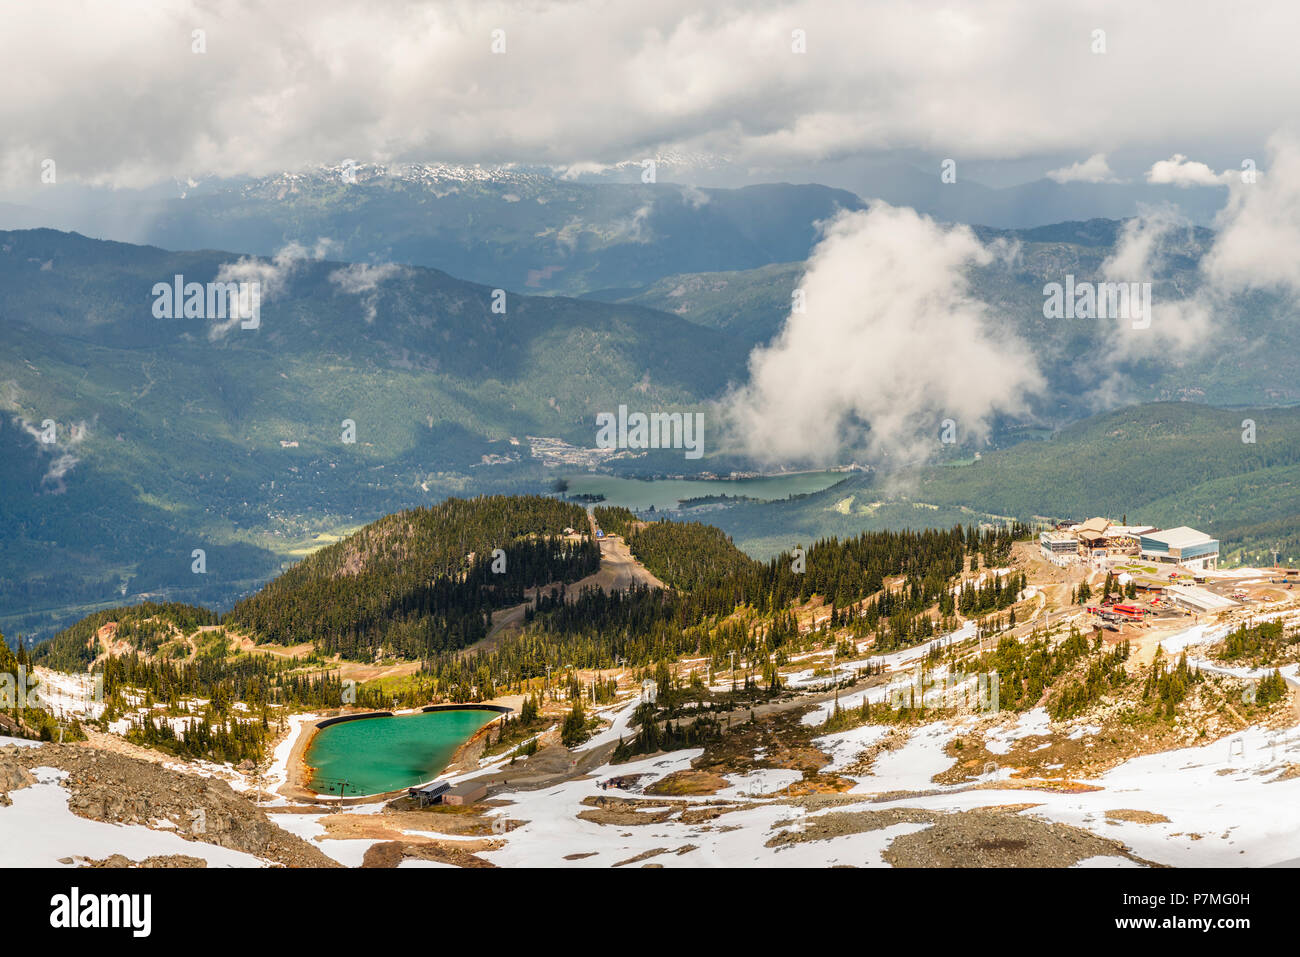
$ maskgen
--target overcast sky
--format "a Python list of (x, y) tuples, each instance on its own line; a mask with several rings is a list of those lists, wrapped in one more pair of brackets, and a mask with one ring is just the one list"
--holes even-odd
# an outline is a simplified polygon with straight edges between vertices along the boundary
[[(0, 197), (80, 193), (43, 187), (42, 170), (54, 162), (59, 184), (142, 187), (356, 162), (434, 162), (545, 165), (574, 174), (651, 156), (712, 157), (739, 181), (810, 181), (871, 188), (861, 170), (904, 161), (935, 176), (951, 160), (961, 182), (1004, 186), (1048, 178), (1066, 189), (1024, 190), (1031, 224), (1061, 208), (1040, 198), (1052, 192), (1081, 196), (1079, 219), (1124, 194), (1131, 220), (1106, 269), (1118, 281), (1144, 281), (1159, 274), (1159, 239), (1183, 227), (1169, 194), (1215, 198), (1198, 210), (1218, 231), (1197, 291), (1158, 305), (1156, 323), (1132, 348), (1175, 359), (1212, 347), (1227, 296), (1257, 292), (1281, 293), (1289, 317), (1300, 299), (1300, 138), (1292, 127), (1300, 100), (1300, 2), (1025, 0), (755, 0), (728, 6), (691, 0), (496, 3), (401, 0), (46, 0), (34, 4), (9, 1), (0, 33), (5, 80), (0, 96)], [(997, 412), (1020, 412), (1043, 385), (1030, 348), (1002, 330), (967, 278), (970, 266), (1015, 252), (985, 245), (969, 231), (916, 215), (906, 194), (897, 208), (884, 204), (827, 223), (803, 279), (815, 308), (791, 316), (775, 341), (751, 355), (750, 380), (730, 396), (727, 419), (754, 455), (785, 461), (832, 455), (855, 423), (871, 423), (870, 454), (911, 456), (946, 415), (978, 439)], [(975, 382), (952, 373), (964, 363), (981, 371)], [(791, 401), (790, 381), (818, 382)]]
[[(192, 2), (45, 0), (5, 5), (0, 55), (7, 68), (0, 98), (0, 176), (9, 188), (39, 181), (41, 161), (55, 159), (60, 180), (138, 186), (165, 179), (265, 173), (346, 159), (601, 164), (677, 149), (725, 156), (740, 169), (770, 173), (884, 157), (952, 158), (991, 181), (1062, 177), (1142, 180), (1154, 163), (1180, 155), (1219, 174), (1258, 154), (1300, 104), (1300, 70), (1295, 69), (1300, 5), (1292, 2), (1003, 2), (748, 2), (731, 6), (685, 2), (426, 3), (401, 0), (196, 0)], [(505, 53), (493, 54), (493, 30), (504, 30)], [(1097, 30), (1104, 31), (1105, 53), (1095, 52)], [(193, 52), (200, 29), (207, 52)], [(807, 52), (794, 52), (802, 30)]]

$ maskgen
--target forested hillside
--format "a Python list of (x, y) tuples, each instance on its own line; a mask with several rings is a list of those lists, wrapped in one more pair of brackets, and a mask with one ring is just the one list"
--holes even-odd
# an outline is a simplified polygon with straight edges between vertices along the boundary
[(662, 581), (673, 587), (689, 590), (717, 587), (729, 578), (751, 575), (758, 571), (758, 564), (736, 548), (721, 530), (709, 525), (660, 521), (648, 524), (629, 536), (629, 543), (634, 555)]
[(565, 527), (586, 533), (585, 511), (579, 506), (540, 496), (518, 497), (493, 496), (469, 500), (450, 499), (433, 507), (397, 512), (310, 556), (234, 608), (222, 621), (252, 634), (257, 640), (291, 645), (313, 641), (320, 650), (350, 658), (369, 658), (380, 652), (416, 658), (469, 645), (486, 635), (490, 610), (523, 601), (525, 588), (549, 583), (575, 581), (598, 569), (599, 551), (589, 538), (566, 540)]
[[(744, 559), (718, 530), (700, 523), (651, 523), (632, 537), (634, 552), (641, 541), (648, 566), (660, 576), (676, 574), (683, 585), (668, 592), (639, 588), (616, 594), (591, 589), (573, 601), (542, 602), (532, 628), (489, 649), (465, 655), (441, 654), (428, 663), (429, 678), (437, 687), (487, 695), (509, 676), (545, 675), (547, 667), (609, 668), (617, 658), (631, 665), (645, 665), (685, 655), (706, 657), (720, 668), (732, 652), (747, 658), (773, 656), (799, 633), (791, 608), (817, 594), (832, 605), (832, 614), (861, 637), (873, 636), (879, 649), (886, 650), (921, 641), (954, 624), (959, 601), (964, 615), (985, 616), (1011, 605), (1024, 580), (1008, 579), (955, 595), (950, 588), (954, 576), (974, 559), (990, 567), (1005, 563), (1013, 541), (1032, 534), (1026, 525), (980, 530), (958, 526), (947, 530), (874, 532), (843, 541), (831, 539), (811, 544), (800, 565), (789, 551), (764, 564)], [(713, 577), (707, 569), (716, 562), (731, 568), (731, 574)], [(886, 580), (900, 576), (901, 582), (886, 587)]]
[[(529, 586), (582, 579), (599, 566), (599, 549), (586, 532), (584, 508), (552, 498), (492, 496), (393, 514), (304, 560), (235, 608), (172, 661), (169, 647), (218, 621), (216, 614), (190, 606), (148, 604), (91, 615), (38, 648), (35, 656), (51, 666), (82, 671), (101, 649), (95, 634), (110, 621), (131, 650), (110, 666), (113, 687), (138, 684), (170, 698), (185, 694), (231, 693), (255, 681), (260, 702), (273, 684), (294, 701), (328, 701), (336, 690), (298, 669), (333, 655), (368, 661), (381, 654), (422, 661), (422, 675), (404, 693), (481, 701), (508, 684), (563, 666), (610, 667), (615, 659), (641, 666), (688, 653), (721, 662), (730, 653), (771, 655), (799, 633), (792, 608), (818, 595), (830, 606), (834, 620), (885, 649), (911, 644), (954, 625), (956, 613), (981, 617), (1010, 605), (1024, 582), (1014, 577), (954, 593), (951, 583), (964, 568), (1005, 565), (1013, 541), (1031, 534), (1027, 526), (868, 533), (845, 540), (825, 539), (762, 564), (743, 555), (718, 528), (697, 523), (652, 522), (628, 536), (635, 554), (673, 587), (609, 592), (594, 588), (539, 598), (522, 633), (504, 635), (487, 648), (463, 650), (485, 635), (491, 610), (519, 602)], [(307, 646), (296, 660), (250, 662), (228, 644), (226, 632), (282, 644)]]
[[(1256, 509), (1250, 496), (1214, 496), (1219, 503), (1214, 516), (1202, 511), (1214, 506), (1194, 500), (1199, 485), (1300, 465), (1300, 408), (1224, 410), (1186, 403), (1160, 403), (1103, 414), (1065, 428), (1045, 442), (1027, 442), (1009, 449), (990, 452), (968, 467), (929, 470), (921, 476), (916, 499), (944, 504), (958, 504), (1006, 514), (1032, 514), (1063, 517), (1131, 514), (1134, 518), (1159, 523), (1169, 522), (1176, 507), (1192, 513), (1198, 521), (1235, 519)], [(1254, 424), (1254, 441), (1243, 441), (1243, 422), (1248, 419)], [(1150, 506), (1162, 514), (1149, 518), (1136, 514), (1140, 506)], [(1284, 498), (1300, 503), (1294, 492)]]
[(626, 537), (629, 533), (633, 523), (637, 521), (636, 515), (627, 508), (619, 507), (595, 506), (592, 513), (598, 528), (602, 529), (606, 534)]
[(158, 653), (161, 647), (178, 633), (183, 636), (192, 634), (199, 626), (216, 624), (219, 620), (218, 614), (205, 608), (177, 603), (144, 602), (136, 605), (107, 609), (88, 616), (33, 649), (33, 658), (39, 663), (56, 669), (70, 672), (83, 671), (102, 651), (98, 637), (99, 630), (113, 623), (112, 638), (150, 655)]

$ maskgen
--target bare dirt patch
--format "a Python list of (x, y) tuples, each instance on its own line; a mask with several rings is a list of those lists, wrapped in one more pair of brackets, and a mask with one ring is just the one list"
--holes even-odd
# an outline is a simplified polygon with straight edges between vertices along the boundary
[(577, 818), (604, 825), (633, 826), (662, 823), (686, 808), (686, 802), (652, 802), (601, 796), (585, 798), (582, 803), (588, 805), (587, 809), (578, 813)]
[(820, 730), (802, 723), (801, 718), (806, 709), (797, 708), (763, 716), (739, 726), (735, 726), (719, 740), (708, 744), (703, 755), (693, 763), (695, 768), (723, 775), (763, 769), (790, 769), (815, 774), (829, 763), (831, 757), (811, 743)]
[(850, 791), (857, 782), (833, 773), (805, 773), (804, 779), (794, 782), (779, 792), (775, 796), (800, 797), (814, 795), (837, 794)]
[(688, 808), (682, 812), (679, 819), (681, 823), (690, 825), (706, 823), (715, 820), (725, 814), (735, 811), (747, 809), (753, 805), (740, 805), (736, 804), (718, 805), (696, 806)]
[(1106, 820), (1114, 822), (1129, 822), (1145, 824), (1170, 823), (1170, 819), (1162, 814), (1138, 809), (1113, 809), (1105, 812)]
[(421, 859), (466, 868), (495, 868), (495, 864), (475, 855), (474, 851), (493, 849), (493, 846), (484, 846), (477, 842), (455, 844), (424, 841), (391, 841), (374, 844), (366, 851), (361, 867), (366, 868), (395, 868), (405, 859)]
[(87, 868), (140, 869), (207, 868), (207, 863), (205, 859), (184, 855), (167, 855), (151, 856), (139, 861), (131, 859), (121, 854), (115, 854), (103, 859), (82, 859), (81, 866)]
[(712, 772), (687, 769), (676, 771), (666, 776), (647, 787), (644, 793), (649, 794), (670, 796), (679, 795), (711, 795), (728, 786), (727, 780), (720, 775)]
[(787, 828), (766, 841), (766, 847), (778, 847), (812, 841), (824, 840), (879, 830), (901, 823), (933, 823), (936, 814), (924, 810), (903, 808), (899, 809), (831, 812), (805, 820), (794, 818), (777, 821), (774, 828)]
[(615, 863), (611, 867), (619, 867), (643, 861), (667, 853), (669, 849), (665, 848), (656, 848), (641, 853), (630, 858)]
[(881, 856), (894, 867), (982, 867), (1003, 868), (1072, 866), (1080, 861), (1097, 856), (1120, 857), (1148, 866), (1155, 866), (1134, 854), (1120, 842), (1100, 837), (1080, 828), (1042, 820), (1028, 815), (994, 810), (976, 810), (936, 815), (932, 826), (922, 831), (902, 835), (892, 841)]
[[(407, 806), (399, 809), (390, 805), (375, 817), (385, 825), (405, 832), (414, 830), (434, 832), (451, 836), (487, 836), (493, 833), (493, 820), (486, 816), (487, 804), (464, 805), (437, 805), (417, 810), (410, 807), (409, 799), (401, 799)], [(338, 816), (357, 817), (361, 815), (340, 815)]]

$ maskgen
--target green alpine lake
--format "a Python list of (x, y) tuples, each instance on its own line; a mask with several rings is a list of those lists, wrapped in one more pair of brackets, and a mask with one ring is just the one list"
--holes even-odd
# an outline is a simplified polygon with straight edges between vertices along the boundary
[(457, 749), (482, 727), (498, 715), (498, 711), (482, 708), (458, 708), (407, 715), (360, 718), (342, 721), (319, 728), (306, 750), (305, 761), (310, 769), (307, 786), (316, 793), (351, 796), (383, 793), (429, 781), (447, 767)]
[(811, 471), (730, 479), (633, 479), (593, 473), (571, 474), (565, 476), (568, 496), (601, 496), (600, 505), (625, 507), (637, 511), (653, 508), (659, 511), (676, 509), (683, 500), (712, 496), (749, 497), (760, 501), (773, 501), (821, 491), (849, 477), (851, 473), (839, 471)]

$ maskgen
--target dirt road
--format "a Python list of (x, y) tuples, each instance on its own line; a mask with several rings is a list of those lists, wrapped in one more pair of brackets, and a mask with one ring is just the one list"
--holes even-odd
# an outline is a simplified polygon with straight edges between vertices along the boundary
[[(587, 587), (597, 587), (606, 592), (626, 590), (636, 584), (659, 588), (668, 588), (635, 558), (624, 540), (616, 535), (597, 539), (601, 555), (601, 564), (597, 572), (566, 586), (566, 601), (575, 601)], [(534, 606), (538, 593), (550, 593), (560, 586), (558, 582), (526, 591), (527, 601), (493, 612), (492, 626), (485, 638), (459, 652), (463, 656), (470, 653), (489, 649), (506, 636), (523, 630), (527, 609)], [(595, 530), (594, 520), (589, 514), (593, 537)]]
[(598, 572), (581, 580), (570, 587), (570, 593), (576, 597), (583, 587), (596, 586), (606, 591), (625, 590), (636, 584), (659, 588), (668, 587), (635, 559), (625, 541), (619, 536), (607, 536), (597, 540), (601, 551), (601, 566)]

